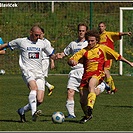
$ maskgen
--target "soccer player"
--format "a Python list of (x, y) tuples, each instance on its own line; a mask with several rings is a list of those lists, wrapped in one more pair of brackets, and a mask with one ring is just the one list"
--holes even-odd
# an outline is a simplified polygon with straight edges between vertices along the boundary
[(55, 55), (54, 52), (54, 48), (49, 45), (47, 41), (39, 39), (42, 33), (41, 29), (39, 26), (35, 25), (31, 28), (29, 37), (19, 38), (13, 40), (0, 46), (0, 49), (6, 48), (10, 48), (11, 50), (18, 49), (19, 49), (20, 52), (19, 57), (19, 62), (20, 68), (22, 72), (22, 76), (28, 87), (30, 91), (28, 97), (29, 103), (27, 104), (23, 107), (19, 109), (18, 108), (18, 113), (20, 116), (21, 123), (26, 121), (25, 116), (25, 112), (31, 110), (32, 118), (33, 121), (36, 121), (37, 117), (40, 115), (41, 111), (42, 110), (37, 110), (37, 108), (43, 101), (45, 89), (44, 80), (44, 74), (42, 70), (42, 51), (43, 51), (53, 59), (55, 59), (54, 60), (59, 58), (59, 55)]
[[(49, 65), (50, 63), (50, 67), (51, 69), (55, 68), (54, 60), (50, 58), (49, 60), (49, 56), (44, 52), (42, 52), (43, 57), (42, 62), (43, 69), (44, 75), (46, 77), (48, 77), (48, 73)], [(48, 94), (49, 97), (52, 93), (54, 88), (54, 85), (50, 84), (48, 81), (47, 82), (45, 78), (45, 80), (45, 84), (48, 88), (49, 93)], [(45, 38), (44, 37), (44, 29), (42, 28), (41, 27), (42, 33), (40, 37), (40, 39), (47, 41), (47, 42), (51, 47), (51, 45), (50, 41)]]
[(86, 31), (85, 38), (88, 42), (88, 46), (79, 51), (69, 58), (68, 63), (71, 66), (76, 66), (79, 62), (83, 63), (84, 69), (84, 74), (83, 74), (80, 86), (80, 103), (83, 111), (85, 115), (80, 121), (80, 123), (84, 123), (91, 119), (92, 117), (92, 113), (94, 105), (96, 100), (96, 96), (95, 89), (98, 84), (103, 81), (103, 80), (105, 76), (103, 65), (104, 67), (104, 62), (108, 59), (113, 59), (125, 62), (131, 66), (133, 67), (133, 61), (132, 63), (123, 57), (112, 49), (104, 45), (102, 45), (98, 44), (100, 39), (99, 33), (97, 31), (91, 30), (87, 32)]
[[(71, 71), (69, 73), (67, 87), (67, 94), (66, 107), (68, 114), (67, 118), (75, 118), (76, 116), (74, 111), (74, 107), (75, 103), (74, 98), (75, 92), (79, 92), (79, 87), (82, 77), (84, 71), (83, 64), (79, 63), (76, 65), (71, 67)], [(77, 28), (78, 32), (78, 39), (74, 41), (73, 41), (66, 47), (62, 53), (60, 53), (62, 57), (65, 57), (66, 56), (75, 54), (77, 52), (88, 45), (88, 43), (85, 39), (85, 34), (88, 29), (88, 26), (86, 24), (82, 23), (80, 23)], [(101, 92), (103, 92), (105, 88), (105, 83), (103, 83), (99, 85), (95, 90), (98, 96)]]
[[(73, 69), (69, 72), (67, 87), (67, 95), (66, 108), (68, 112), (68, 114), (67, 118), (75, 118), (76, 116), (74, 110), (74, 103), (75, 105), (74, 99), (75, 91), (78, 92), (79, 92), (78, 88), (80, 84), (81, 79), (83, 74), (84, 69), (82, 64), (80, 63), (75, 66), (71, 68)], [(87, 46), (88, 43), (87, 42), (85, 39), (85, 33), (88, 29), (88, 26), (82, 23), (80, 24), (79, 24), (77, 28), (78, 32), (78, 39), (74, 41), (71, 42), (64, 50), (61, 54), (63, 58), (64, 57), (70, 55), (72, 55), (76, 53), (78, 51)]]
[[(114, 32), (106, 31), (106, 24), (103, 22), (101, 22), (98, 24), (100, 36), (100, 42), (98, 43), (103, 44), (113, 49), (114, 49), (114, 42), (121, 39), (121, 36), (128, 35), (130, 36), (131, 34), (131, 32)], [(109, 86), (110, 86), (111, 90), (112, 91), (108, 91), (109, 95), (110, 93), (113, 94), (117, 91), (117, 88), (116, 88), (112, 77), (110, 73), (110, 71), (112, 64), (112, 59), (110, 60), (105, 61), (104, 68), (104, 69), (106, 76), (106, 81)]]

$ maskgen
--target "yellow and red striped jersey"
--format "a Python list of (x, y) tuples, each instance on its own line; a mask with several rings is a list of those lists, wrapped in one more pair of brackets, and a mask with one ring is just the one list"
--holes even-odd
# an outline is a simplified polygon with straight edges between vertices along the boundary
[(113, 49), (114, 49), (114, 42), (121, 39), (120, 32), (112, 32), (104, 31), (104, 32), (100, 34), (100, 42), (98, 43), (103, 44), (104, 44), (109, 47)]
[(88, 48), (90, 47), (86, 47), (82, 49), (73, 55), (70, 59), (70, 60), (81, 61), (82, 58), (82, 62), (84, 66), (84, 73), (92, 72), (97, 71), (104, 71), (103, 66), (104, 68), (104, 62), (107, 60), (112, 59), (119, 60), (121, 57), (121, 55), (116, 52), (112, 49), (104, 45), (97, 44), (94, 48), (90, 49)]

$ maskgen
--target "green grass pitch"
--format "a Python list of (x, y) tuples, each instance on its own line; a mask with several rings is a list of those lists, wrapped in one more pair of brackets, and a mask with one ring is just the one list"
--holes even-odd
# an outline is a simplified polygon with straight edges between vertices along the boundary
[(64, 123), (60, 124), (54, 124), (51, 120), (52, 113), (56, 111), (60, 111), (67, 115), (67, 112), (65, 106), (66, 102), (66, 98), (67, 90), (66, 92), (67, 79), (67, 75), (48, 75), (50, 76), (46, 79), (55, 86), (55, 90), (54, 90), (52, 95), (48, 97), (48, 90), (46, 87), (44, 102), (37, 108), (42, 110), (43, 112), (42, 116), (38, 117), (36, 122), (31, 122), (31, 113), (30, 111), (26, 113), (26, 117), (27, 121), (26, 123), (19, 123), (19, 117), (17, 113), (17, 109), (27, 104), (29, 91), (26, 86), (22, 79), (21, 75), (8, 75), (0, 75), (0, 131), (45, 131), (73, 131), (89, 131), (87, 132), (94, 131), (133, 131), (133, 76), (113, 76), (116, 85), (118, 89), (117, 93), (113, 95), (109, 95), (104, 92), (97, 97), (93, 112), (93, 118), (88, 122), (84, 124), (78, 124), (79, 120), (82, 118), (83, 114), (79, 102), (79, 93), (75, 93), (75, 113), (77, 117), (74, 119), (68, 119), (66, 118)]

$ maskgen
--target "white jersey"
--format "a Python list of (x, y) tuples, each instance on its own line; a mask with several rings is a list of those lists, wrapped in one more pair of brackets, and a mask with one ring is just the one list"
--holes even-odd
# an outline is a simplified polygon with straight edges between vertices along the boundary
[[(72, 41), (64, 50), (64, 54), (68, 56), (69, 55), (71, 54), (72, 56), (74, 54), (88, 45), (88, 42), (87, 41), (81, 42), (76, 41)], [(72, 67), (72, 69), (83, 68), (83, 64), (79, 63), (77, 65)]]
[[(43, 50), (42, 55), (42, 66), (43, 72), (45, 77), (48, 77), (48, 70), (50, 62), (49, 59), (49, 57)], [(50, 41), (45, 38), (42, 40), (48, 43), (46, 44), (50, 46), (48, 47), (51, 47), (51, 45)]]
[(8, 43), (9, 47), (13, 50), (16, 48), (20, 50), (20, 56), (19, 54), (20, 59), (19, 60), (19, 64), (21, 69), (25, 69), (38, 72), (38, 73), (42, 73), (42, 51), (43, 51), (48, 55), (52, 55), (54, 50), (54, 48), (48, 45), (47, 41), (42, 40), (38, 39), (39, 40), (35, 43), (34, 43), (30, 40), (28, 40), (30, 39), (26, 37), (24, 38), (20, 38), (13, 40)]
[[(44, 52), (42, 52), (42, 58), (45, 59), (49, 59), (49, 56)], [(42, 40), (47, 43), (47, 46), (48, 44), (50, 48), (51, 46), (51, 45), (50, 41), (45, 38)]]
[[(72, 69), (69, 73), (68, 77), (69, 77), (68, 83), (67, 84), (67, 88), (69, 88), (73, 89), (78, 92), (79, 92), (78, 88), (80, 84), (82, 77), (84, 71), (83, 64), (79, 63), (75, 66), (70, 68), (72, 68)], [(74, 54), (88, 45), (88, 42), (87, 41), (81, 42), (76, 41), (72, 41), (64, 50), (64, 54), (68, 56), (69, 55), (71, 54), (72, 55)]]

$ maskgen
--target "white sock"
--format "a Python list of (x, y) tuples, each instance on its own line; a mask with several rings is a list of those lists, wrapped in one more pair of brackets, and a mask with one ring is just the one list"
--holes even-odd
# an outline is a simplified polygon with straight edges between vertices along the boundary
[(74, 101), (72, 100), (67, 100), (66, 105), (67, 110), (69, 114), (75, 116), (74, 111)]
[(51, 87), (51, 83), (50, 85), (47, 81), (45, 81), (45, 85), (49, 88)]
[(36, 98), (37, 92), (35, 90), (31, 90), (29, 96), (29, 103), (31, 107), (32, 115), (36, 112), (37, 108), (37, 102)]
[(31, 108), (30, 104), (29, 103), (23, 107), (24, 113), (29, 111)]

